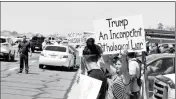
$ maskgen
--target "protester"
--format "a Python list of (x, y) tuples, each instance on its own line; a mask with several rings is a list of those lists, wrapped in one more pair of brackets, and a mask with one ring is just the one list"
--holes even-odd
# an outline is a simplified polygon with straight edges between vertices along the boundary
[(47, 39), (46, 38), (42, 44), (42, 50), (45, 48), (48, 43)]
[(158, 43), (155, 43), (156, 49), (156, 53), (161, 53)]
[(95, 42), (93, 38), (89, 38), (86, 43), (87, 44), (83, 51), (83, 59), (82, 57), (81, 62), (82, 74), (85, 74), (87, 70), (88, 77), (89, 76), (91, 77), (102, 81), (101, 90), (100, 88), (99, 94), (97, 99), (105, 99), (106, 92), (107, 88), (107, 79), (103, 72), (102, 72), (101, 68), (97, 63), (97, 62), (101, 56), (102, 52), (101, 48), (97, 45), (94, 44), (94, 42)]
[(26, 40), (26, 36), (23, 36), (23, 41), (19, 43), (18, 50), (19, 55), (20, 53), (20, 71), (17, 73), (22, 73), (24, 65), (25, 62), (25, 72), (27, 75), (29, 71), (28, 62), (28, 52), (30, 52), (30, 58), (32, 55), (30, 44), (31, 43)]
[(116, 74), (112, 76), (112, 79), (109, 79), (108, 82), (109, 85), (107, 86), (109, 86), (107, 94), (106, 99), (130, 99), (130, 86), (131, 80), (128, 69), (128, 62), (126, 53), (124, 53), (120, 56), (122, 57), (114, 57), (114, 63), (113, 61), (114, 66), (116, 69)]
[(140, 97), (140, 93), (141, 85), (139, 83), (141, 82), (138, 82), (138, 80), (140, 77), (140, 72), (141, 74), (140, 67), (140, 66), (136, 58), (136, 53), (134, 52), (130, 52), (129, 54), (128, 52), (129, 62), (129, 72), (131, 76), (132, 81), (131, 84), (131, 91), (132, 95), (131, 95), (130, 99), (139, 99)]

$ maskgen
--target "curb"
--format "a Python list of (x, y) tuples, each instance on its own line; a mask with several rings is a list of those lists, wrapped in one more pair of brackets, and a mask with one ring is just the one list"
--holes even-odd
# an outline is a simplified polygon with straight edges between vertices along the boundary
[(74, 94), (77, 87), (76, 87), (78, 84), (76, 82), (80, 73), (81, 73), (81, 70), (80, 67), (76, 75), (72, 85), (71, 84), (70, 90), (67, 95), (66, 99), (73, 99), (73, 97), (71, 96), (76, 95)]

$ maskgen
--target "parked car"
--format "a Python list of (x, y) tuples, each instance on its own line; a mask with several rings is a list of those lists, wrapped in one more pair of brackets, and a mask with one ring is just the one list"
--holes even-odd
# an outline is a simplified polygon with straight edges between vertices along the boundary
[(163, 53), (159, 54), (153, 54), (146, 57), (146, 63), (147, 69), (145, 73), (146, 74), (148, 78), (147, 78), (149, 82), (149, 89), (150, 97), (153, 93), (153, 87), (154, 81), (156, 77), (156, 76), (161, 75), (171, 74), (175, 73), (175, 54), (166, 53)]
[(33, 53), (35, 50), (40, 51), (42, 51), (42, 44), (44, 41), (45, 37), (43, 37), (33, 36), (31, 40), (30, 39), (31, 45), (31, 49)]
[(152, 99), (175, 99), (175, 73), (171, 73), (173, 74), (160, 75), (156, 76), (156, 79), (155, 77), (153, 85), (154, 87)]
[(13, 43), (12, 39), (8, 37), (2, 36), (0, 38), (1, 49), (0, 52), (0, 58), (2, 58), (8, 61), (13, 61), (15, 58), (15, 49), (12, 47)]
[(40, 57), (39, 58), (39, 68), (43, 68), (45, 66), (61, 66), (66, 67), (71, 70), (72, 69), (75, 67), (75, 56), (74, 52), (69, 46), (63, 45), (47, 45), (41, 53)]

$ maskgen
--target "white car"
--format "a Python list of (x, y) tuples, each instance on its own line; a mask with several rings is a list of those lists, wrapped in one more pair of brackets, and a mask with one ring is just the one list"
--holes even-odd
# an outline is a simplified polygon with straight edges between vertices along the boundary
[(73, 69), (74, 66), (75, 68), (75, 59), (74, 52), (69, 46), (63, 45), (47, 45), (41, 53), (40, 57), (39, 58), (39, 68), (43, 68), (45, 66), (59, 66), (68, 67), (68, 69)]
[(9, 60), (14, 61), (15, 57), (15, 50), (12, 46), (13, 42), (11, 38), (10, 37), (2, 36), (0, 38), (1, 49), (0, 52), (0, 58), (2, 58), (8, 61), (11, 61)]

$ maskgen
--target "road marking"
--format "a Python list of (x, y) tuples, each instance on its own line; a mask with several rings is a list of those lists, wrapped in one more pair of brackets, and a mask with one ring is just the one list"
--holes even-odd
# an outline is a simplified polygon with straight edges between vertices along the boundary
[(19, 67), (15, 67), (10, 69), (8, 70), (11, 71), (17, 69)]

